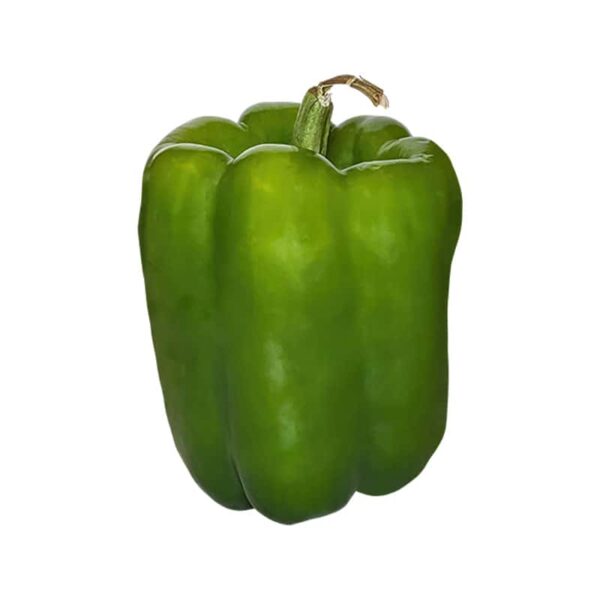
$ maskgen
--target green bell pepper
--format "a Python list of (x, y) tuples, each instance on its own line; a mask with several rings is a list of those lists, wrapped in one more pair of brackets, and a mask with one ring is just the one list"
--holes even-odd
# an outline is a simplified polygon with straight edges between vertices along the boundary
[(376, 495), (394, 492), (419, 474), (442, 439), (445, 426), (447, 398), (447, 299), (451, 262), (461, 223), (461, 195), (455, 172), (446, 154), (430, 140), (411, 136), (405, 126), (387, 117), (361, 116), (331, 126), (330, 86), (343, 82), (366, 94), (376, 105), (387, 102), (381, 89), (361, 78), (340, 75), (309, 90), (301, 104), (264, 102), (245, 111), (238, 122), (204, 116), (175, 129), (153, 150), (144, 172), (139, 232), (149, 314), (166, 411), (178, 451), (198, 485), (220, 504), (233, 509), (253, 508), (280, 523), (295, 523), (343, 508), (355, 491)]

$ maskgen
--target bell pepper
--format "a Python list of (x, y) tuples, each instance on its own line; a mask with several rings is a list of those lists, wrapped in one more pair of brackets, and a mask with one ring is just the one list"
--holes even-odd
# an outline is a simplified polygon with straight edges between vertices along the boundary
[(238, 123), (215, 117), (201, 117), (176, 128), (152, 152), (144, 172), (139, 234), (151, 330), (169, 424), (178, 450), (195, 482), (224, 507), (241, 510), (253, 507), (272, 520), (289, 524), (324, 515), (344, 507), (355, 491), (373, 495), (393, 493), (420, 473), (443, 437), (446, 419), (448, 376), (447, 353), (447, 304), (450, 267), (461, 223), (461, 196), (457, 177), (447, 156), (433, 141), (411, 135), (401, 123), (383, 116), (360, 116), (332, 125), (331, 86), (345, 83), (367, 95), (376, 106), (388, 103), (380, 88), (361, 78), (340, 75), (309, 89), (301, 103), (262, 103), (245, 110)]

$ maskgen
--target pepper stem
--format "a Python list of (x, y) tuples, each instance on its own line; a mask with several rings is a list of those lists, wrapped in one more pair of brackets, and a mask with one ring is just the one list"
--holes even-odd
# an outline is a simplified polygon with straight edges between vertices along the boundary
[(361, 92), (369, 98), (374, 106), (382, 106), (386, 109), (389, 105), (388, 99), (381, 88), (361, 77), (349, 75), (340, 75), (321, 82), (307, 91), (298, 112), (293, 131), (293, 145), (322, 154), (326, 152), (333, 107), (331, 100), (331, 88), (335, 85), (342, 84), (347, 85)]

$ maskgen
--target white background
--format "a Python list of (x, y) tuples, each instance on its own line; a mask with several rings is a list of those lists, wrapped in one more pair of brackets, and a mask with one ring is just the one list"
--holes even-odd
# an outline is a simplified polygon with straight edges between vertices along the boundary
[[(0, 298), (0, 596), (5, 599), (298, 598), (516, 599), (599, 598), (599, 316), (600, 121), (598, 20), (591, 2), (293, 2), (78, 2), (7, 1), (1, 7), (0, 253), (2, 290)], [(464, 223), (452, 274), (450, 309), (451, 390), (446, 438), (422, 475), (403, 490), (383, 498), (357, 496), (338, 514), (290, 527), (274, 524), (253, 511), (238, 513), (219, 507), (195, 486), (174, 449), (163, 410), (146, 312), (136, 233), (142, 167), (157, 139), (185, 120), (207, 113), (236, 118), (246, 106), (262, 100), (299, 100), (307, 87), (326, 77), (345, 72), (361, 74), (384, 87), (391, 101), (389, 113), (416, 133), (436, 140), (451, 155), (464, 191)], [(344, 88), (335, 91), (335, 121), (360, 113), (383, 114), (360, 95)]]

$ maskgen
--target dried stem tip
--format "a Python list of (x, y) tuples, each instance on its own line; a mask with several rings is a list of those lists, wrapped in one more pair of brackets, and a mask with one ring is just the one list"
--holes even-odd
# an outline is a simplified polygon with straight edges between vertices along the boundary
[(331, 87), (340, 84), (347, 85), (359, 91), (369, 98), (374, 106), (381, 106), (385, 108), (389, 108), (389, 102), (382, 89), (364, 78), (360, 76), (346, 75), (341, 75), (322, 81), (308, 91), (313, 93), (325, 107), (330, 103), (329, 97)]

